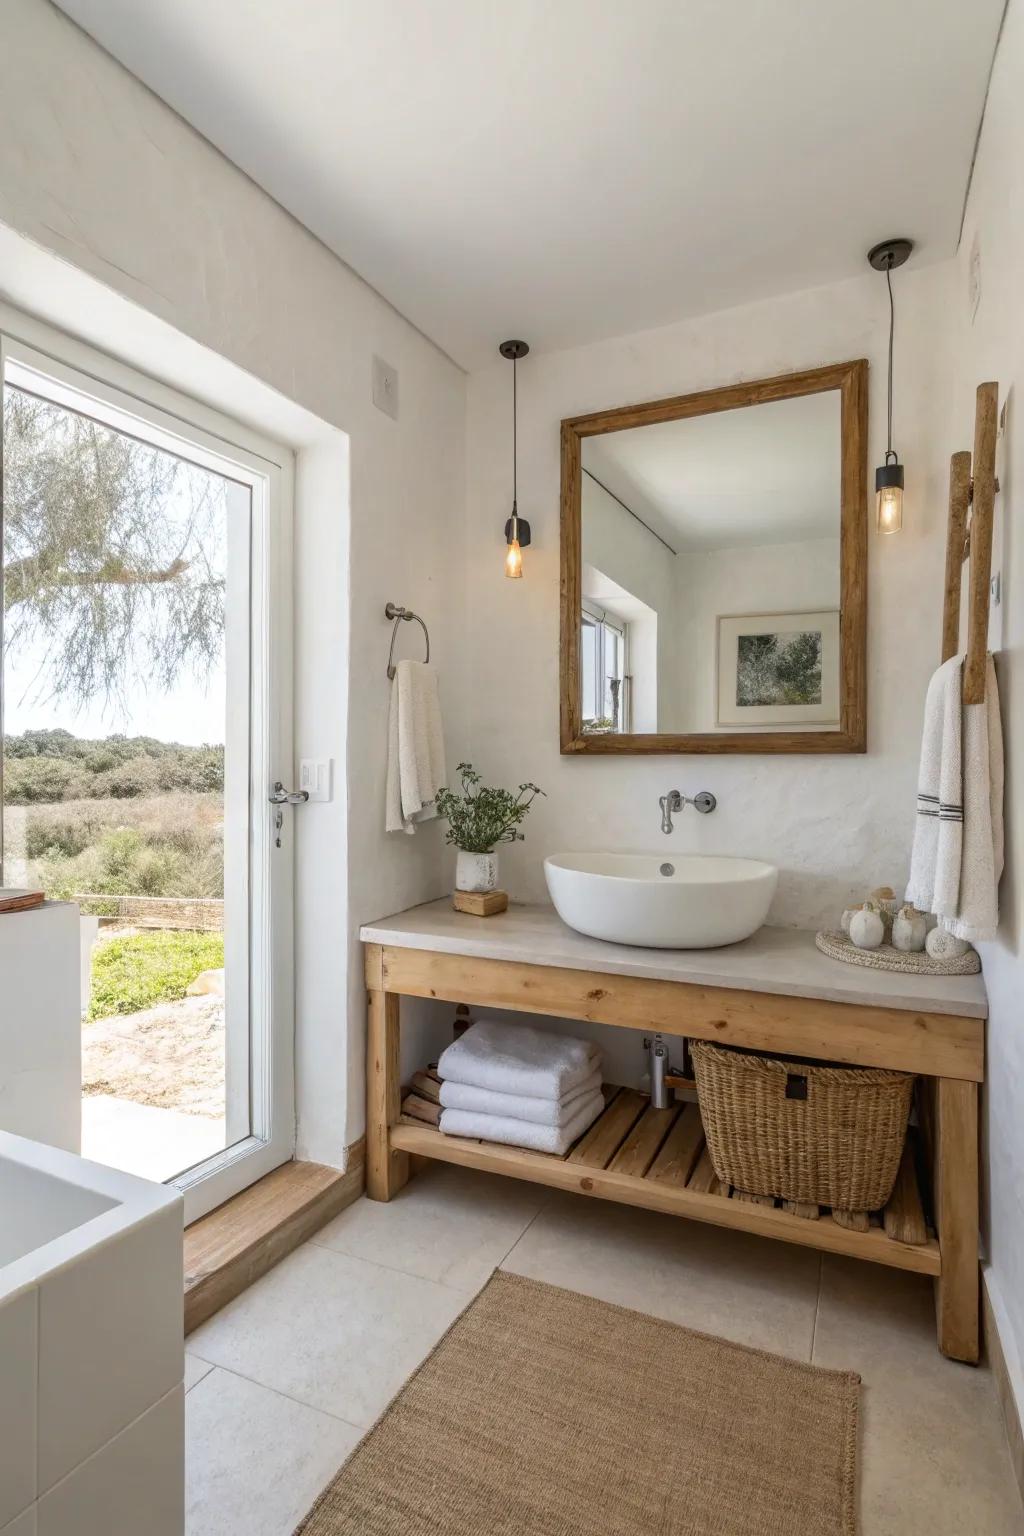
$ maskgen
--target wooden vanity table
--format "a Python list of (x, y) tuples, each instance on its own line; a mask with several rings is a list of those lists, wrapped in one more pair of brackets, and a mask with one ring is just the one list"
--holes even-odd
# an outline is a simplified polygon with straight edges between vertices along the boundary
[[(831, 960), (817, 952), (810, 932), (764, 928), (742, 944), (706, 951), (660, 951), (601, 943), (568, 930), (549, 906), (516, 905), (497, 917), (478, 918), (454, 912), (445, 898), (362, 928), (369, 999), (367, 1137), (367, 1193), (387, 1201), (407, 1182), (411, 1156), (438, 1159), (934, 1276), (939, 1348), (951, 1358), (976, 1363), (979, 1351), (978, 1184), (978, 1088), (983, 1078), (986, 996), (981, 976), (936, 978), (870, 970)], [(736, 1196), (699, 1174), (702, 1135), (696, 1106), (656, 1111), (632, 1089), (609, 1090), (605, 1113), (564, 1158), (502, 1145), (453, 1137), (403, 1116), (399, 1064), (400, 999), (407, 995), (708, 1040), (774, 1053), (911, 1072), (920, 1076), (919, 1116), (932, 1187), (918, 1191), (912, 1158), (906, 1156), (892, 1201), (928, 1214), (922, 1242), (899, 1241), (874, 1217), (867, 1231), (851, 1230), (823, 1211), (818, 1220)]]

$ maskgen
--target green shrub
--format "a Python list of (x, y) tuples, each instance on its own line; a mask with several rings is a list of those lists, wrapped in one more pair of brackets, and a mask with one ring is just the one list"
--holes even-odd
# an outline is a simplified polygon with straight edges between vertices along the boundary
[(174, 1001), (184, 997), (188, 987), (203, 970), (223, 968), (224, 962), (224, 940), (221, 934), (163, 930), (101, 942), (94, 948), (92, 964), (92, 985), (88, 1018), (92, 1020), (118, 1014), (130, 1014), (163, 1002)]

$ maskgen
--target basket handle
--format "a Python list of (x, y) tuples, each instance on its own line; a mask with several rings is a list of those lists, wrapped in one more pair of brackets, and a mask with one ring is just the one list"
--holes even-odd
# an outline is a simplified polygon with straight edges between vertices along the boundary
[(807, 1075), (789, 1071), (786, 1078), (785, 1095), (786, 1100), (808, 1100), (808, 1080)]

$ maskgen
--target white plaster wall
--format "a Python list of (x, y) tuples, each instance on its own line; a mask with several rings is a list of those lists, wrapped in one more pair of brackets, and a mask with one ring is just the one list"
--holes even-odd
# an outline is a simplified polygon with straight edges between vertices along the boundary
[(637, 730), (654, 729), (653, 721), (662, 716), (672, 699), (671, 672), (676, 645), (675, 557), (603, 488), (584, 474), (581, 488), (582, 558), (655, 612), (656, 625), (648, 620), (634, 621), (630, 665), (634, 675), (634, 714)]
[[(885, 291), (874, 275), (575, 350), (530, 357), (520, 367), (520, 509), (531, 521), (534, 543), (524, 556), (524, 581), (503, 579), (500, 528), (507, 495), (507, 382), (499, 365), (470, 376), (468, 400), (466, 531), (470, 632), (489, 636), (468, 658), (472, 754), (485, 772), (512, 782), (531, 778), (547, 791), (526, 824), (526, 840), (503, 853), (507, 882), (516, 897), (544, 898), (542, 857), (550, 851), (586, 847), (710, 850), (766, 857), (782, 872), (770, 922), (810, 926), (835, 915), (849, 897), (883, 881), (899, 887), (907, 874), (923, 697), (939, 648), (948, 446), (941, 414), (949, 386), (948, 309), (958, 276), (952, 261), (899, 274), (895, 434), (908, 473), (904, 533), (898, 538), (869, 537), (868, 754), (846, 756), (560, 757), (558, 748), (559, 420), (568, 415), (859, 357), (870, 359), (870, 469), (881, 459), (885, 443), (884, 400), (888, 313)], [(670, 840), (658, 831), (658, 795), (677, 787), (690, 794), (706, 787), (719, 797), (712, 817), (683, 814)]]
[[(349, 435), (349, 482), (335, 465), (296, 522), (296, 755), (332, 755), (336, 761), (336, 801), (297, 821), (298, 1154), (336, 1164), (363, 1129), (363, 991), (356, 933), (360, 922), (435, 895), (445, 889), (439, 827), (389, 839), (382, 829), (388, 627), (381, 610), (389, 597), (413, 607), (427, 618), (448, 719), (450, 757), (461, 754), (461, 510), (463, 506), (464, 377), (461, 371), (221, 155), (45, 0), (4, 0), (0, 73), (0, 220)], [(371, 360), (376, 352), (399, 370), (401, 410), (396, 424), (370, 404)], [(298, 484), (319, 471), (299, 458)]]
[[(957, 333), (956, 363), (951, 376), (954, 421), (949, 448), (970, 448), (973, 436), (974, 392), (979, 382), (996, 379), (1006, 406), (1007, 429), (998, 446), (997, 471), (1002, 486), (997, 505), (994, 569), (1001, 569), (1002, 601), (990, 620), (990, 645), (996, 652), (1006, 752), (1006, 864), (1001, 889), (1001, 924), (997, 942), (983, 946), (984, 972), (990, 1000), (985, 1111), (986, 1176), (984, 1226), (987, 1282), (1022, 1416), (1024, 1412), (1024, 896), (1024, 418), (1024, 301), (1021, 284), (1024, 267), (1024, 90), (1024, 3), (1010, 0), (995, 64), (965, 220), (952, 303)], [(970, 315), (968, 271), (975, 240), (980, 254), (982, 297), (973, 322)]]
[(677, 682), (677, 708), (662, 729), (699, 732), (716, 731), (717, 679), (717, 616), (733, 614), (781, 613), (833, 609), (840, 605), (839, 538), (824, 539), (684, 553), (679, 556), (677, 592), (679, 638), (677, 654), (670, 660), (671, 673)]

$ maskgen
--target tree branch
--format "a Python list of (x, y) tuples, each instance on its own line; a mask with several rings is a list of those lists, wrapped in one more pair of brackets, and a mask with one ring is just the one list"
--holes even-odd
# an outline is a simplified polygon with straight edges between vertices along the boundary
[(189, 569), (191, 562), (178, 557), (163, 569), (132, 568), (113, 556), (93, 571), (46, 570), (46, 559), (43, 555), (10, 562), (4, 567), (6, 606), (26, 600), (42, 588), (79, 587), (98, 585), (132, 586), (165, 584), (175, 580)]

